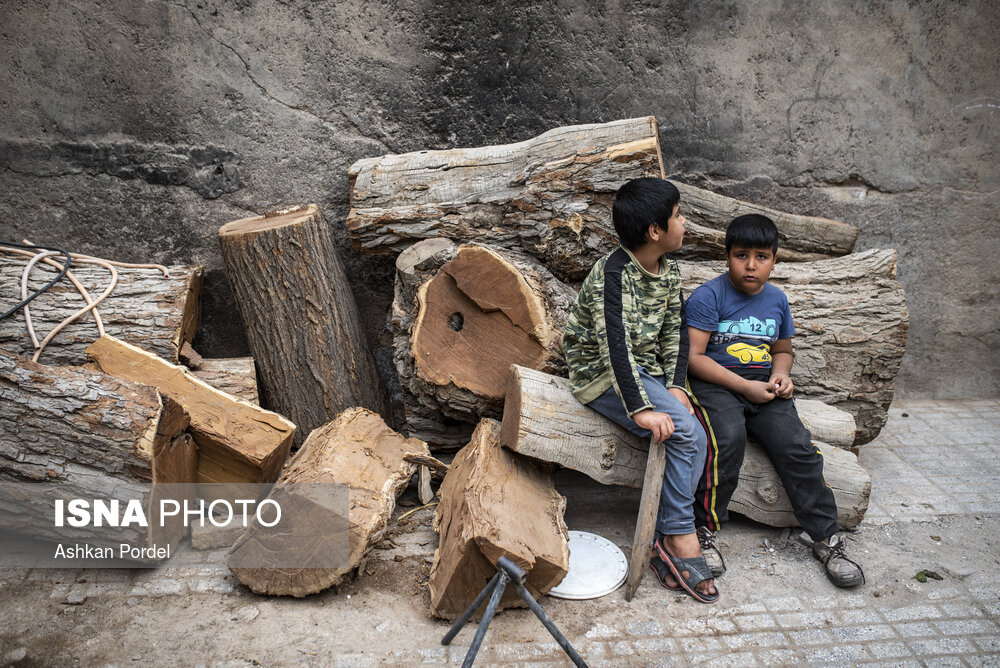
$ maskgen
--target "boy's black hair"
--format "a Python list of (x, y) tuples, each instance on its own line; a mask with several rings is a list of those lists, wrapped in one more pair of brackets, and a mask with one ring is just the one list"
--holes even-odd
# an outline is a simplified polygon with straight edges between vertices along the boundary
[(665, 179), (646, 177), (631, 180), (620, 187), (615, 196), (612, 214), (613, 224), (621, 245), (630, 250), (636, 250), (646, 242), (646, 232), (650, 224), (655, 223), (662, 229), (666, 231), (668, 227), (668, 221), (680, 199), (680, 194), (675, 185)]
[(727, 227), (725, 239), (725, 248), (727, 255), (733, 247), (752, 249), (770, 247), (773, 253), (777, 253), (778, 245), (778, 231), (774, 222), (768, 217), (758, 214), (748, 214), (735, 218)]

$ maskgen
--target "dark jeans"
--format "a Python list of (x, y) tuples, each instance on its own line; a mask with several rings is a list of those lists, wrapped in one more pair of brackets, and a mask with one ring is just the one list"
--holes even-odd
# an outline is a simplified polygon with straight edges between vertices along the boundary
[[(706, 413), (714, 440), (709, 439), (706, 465), (695, 495), (696, 523), (716, 531), (728, 518), (728, 506), (737, 485), (748, 436), (760, 444), (775, 468), (788, 496), (796, 519), (813, 540), (822, 540), (837, 532), (837, 510), (833, 494), (823, 477), (823, 456), (812, 443), (809, 431), (802, 425), (792, 400), (776, 398), (764, 404), (754, 404), (741, 395), (723, 387), (689, 377), (689, 384), (696, 399)], [(768, 370), (741, 371), (740, 376), (753, 380), (767, 381), (770, 374)]]

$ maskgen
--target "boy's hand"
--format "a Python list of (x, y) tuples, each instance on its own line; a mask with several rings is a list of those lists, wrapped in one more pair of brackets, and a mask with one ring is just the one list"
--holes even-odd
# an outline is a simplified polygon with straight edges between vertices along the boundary
[(689, 414), (694, 415), (694, 410), (686, 392), (678, 388), (669, 388), (669, 392), (677, 399), (688, 412)]
[(769, 402), (775, 398), (775, 385), (770, 382), (748, 380), (742, 393), (751, 402), (757, 404), (761, 404)]
[(639, 427), (651, 430), (655, 443), (661, 443), (671, 436), (675, 428), (671, 418), (668, 414), (654, 411), (651, 409), (646, 409), (632, 415), (632, 418)]
[(770, 378), (769, 382), (774, 386), (776, 396), (780, 398), (787, 399), (791, 398), (793, 391), (793, 385), (792, 381), (788, 375), (784, 373), (779, 372), (773, 374)]

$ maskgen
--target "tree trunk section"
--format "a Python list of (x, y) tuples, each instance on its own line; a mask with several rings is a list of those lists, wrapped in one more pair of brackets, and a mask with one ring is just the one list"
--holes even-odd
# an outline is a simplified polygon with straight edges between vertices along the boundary
[[(191, 483), (197, 463), (197, 447), (185, 431), (190, 420), (182, 408), (152, 387), (81, 368), (44, 366), (22, 357), (0, 353), (0, 481), (8, 483), (39, 483), (39, 493), (23, 497), (6, 485), (0, 505), (3, 527), (62, 542), (76, 540), (117, 548), (121, 542), (137, 547), (175, 545), (187, 532), (180, 522), (169, 522), (161, 528), (154, 501), (158, 483)], [(113, 537), (97, 534), (93, 528), (53, 527), (53, 498), (119, 499), (124, 506), (128, 499), (141, 499), (150, 528), (130, 527), (115, 528)], [(58, 497), (46, 496), (44, 483), (55, 483)]]
[[(613, 197), (620, 186), (633, 178), (663, 175), (656, 118), (646, 117), (600, 124), (559, 127), (530, 140), (508, 145), (390, 155), (360, 160), (350, 167), (352, 208), (346, 222), (354, 247), (363, 254), (396, 253), (423, 239), (442, 237), (462, 242), (476, 241), (509, 248), (520, 247), (537, 258), (563, 280), (581, 280), (597, 260), (619, 244), (610, 219)], [(776, 221), (789, 241), (785, 259), (808, 259), (850, 252), (858, 231), (848, 225), (829, 220), (774, 212)], [(687, 252), (693, 256), (716, 256), (720, 236), (731, 216), (765, 209), (688, 186), (684, 191), (696, 206), (692, 207), (686, 242)], [(811, 236), (796, 236), (805, 229)]]
[[(182, 345), (193, 340), (198, 331), (200, 316), (199, 299), (203, 281), (203, 271), (201, 266), (170, 266), (168, 279), (156, 269), (118, 268), (118, 283), (113, 292), (97, 306), (107, 334), (143, 347), (173, 363), (177, 363)], [(100, 336), (93, 315), (89, 312), (65, 327), (46, 345), (39, 362), (60, 366), (81, 365), (86, 362), (85, 348)], [(87, 304), (72, 284), (65, 278), (29, 304), (32, 322), (39, 341), (65, 318)], [(34, 353), (22, 311), (0, 321), (0, 349), (30, 358)], [(21, 274), (26, 263), (3, 257), (0, 261), (0, 311), (5, 311), (20, 301)], [(90, 265), (72, 266), (72, 272), (95, 299), (106, 289), (111, 276), (105, 268)], [(59, 272), (55, 269), (40, 263), (33, 268), (28, 285), (29, 293), (43, 286)]]
[[(540, 471), (535, 465), (502, 449), (498, 441), (500, 426), (495, 420), (483, 419), (477, 428), (470, 443), (455, 458), (439, 490), (440, 501), (435, 516), (435, 527), (439, 534), (439, 546), (435, 553), (429, 584), (432, 615), (451, 620), (461, 615), (496, 572), (495, 563), (505, 554), (528, 572), (525, 585), (534, 598), (543, 595), (562, 580), (568, 571), (568, 534), (563, 518), (566, 501), (556, 490), (551, 475)], [(515, 591), (505, 591), (498, 608), (523, 607), (523, 602)]]
[(289, 452), (296, 426), (283, 417), (213, 388), (193, 375), (184, 367), (170, 364), (141, 349), (110, 337), (102, 337), (87, 349), (88, 356), (103, 371), (118, 378), (150, 384), (182, 406), (191, 418), (189, 430), (199, 447), (197, 483), (264, 483), (276, 480)]
[(332, 420), (338, 413), (350, 407), (363, 406), (387, 416), (387, 399), (359, 320), (357, 308), (329, 230), (316, 204), (271, 216), (260, 216), (230, 222), (218, 231), (221, 250), (242, 317), (250, 348), (259, 368), (266, 405), (289, 417), (300, 429), (295, 443), (300, 443), (310, 431)]
[[(395, 505), (395, 500), (407, 485), (418, 465), (405, 460), (409, 456), (429, 456), (426, 444), (416, 439), (405, 438), (389, 428), (380, 416), (362, 408), (353, 408), (345, 411), (332, 422), (314, 431), (293, 458), (275, 486), (271, 496), (284, 492), (291, 495), (302, 494), (296, 483), (322, 483), (350, 486), (349, 533), (349, 562), (342, 568), (231, 568), (237, 578), (257, 594), (304, 596), (322, 591), (340, 582), (381, 539)], [(290, 537), (284, 533), (274, 534), (255, 523), (235, 544), (230, 555), (231, 566), (247, 550), (283, 551)], [(310, 526), (302, 525), (296, 538), (309, 535)], [(329, 513), (329, 509), (317, 508), (317, 513)]]
[(519, 252), (469, 244), (456, 248), (454, 256), (417, 287), (415, 301), (401, 298), (397, 306), (400, 311), (416, 311), (394, 319), (396, 362), (404, 388), (423, 405), (452, 419), (475, 422), (483, 416), (499, 417), (511, 363), (555, 373), (565, 373), (561, 341), (566, 319), (576, 293), (557, 279), (534, 259)]
[[(569, 380), (513, 366), (499, 441), (504, 447), (520, 454), (582, 472), (600, 483), (641, 488), (648, 451), (648, 441), (630, 432), (583, 405), (571, 394)], [(868, 474), (857, 464), (855, 456), (848, 452), (846, 458), (834, 447), (822, 448), (830, 465), (825, 472), (827, 481), (834, 490), (843, 527), (852, 528), (861, 520), (866, 509), (870, 486)], [(763, 454), (754, 442), (750, 440), (738, 487), (742, 498), (774, 498), (773, 505), (767, 513), (740, 511), (753, 519), (766, 523), (787, 521), (781, 513), (780, 497), (785, 493), (772, 467), (769, 472), (758, 462)], [(850, 418), (833, 414), (829, 406), (817, 409), (817, 402), (797, 401), (800, 417), (807, 428), (837, 438), (844, 448), (854, 439), (849, 431), (844, 429)], [(781, 490), (781, 494), (756, 491), (768, 489)], [(853, 466), (843, 463), (848, 457), (854, 462)]]
[[(777, 527), (798, 526), (791, 504), (774, 468), (764, 452), (755, 442), (749, 440), (740, 474), (740, 482), (728, 506), (730, 512), (736, 512), (761, 523)], [(816, 447), (822, 452), (824, 461), (823, 476), (833, 492), (837, 506), (838, 525), (844, 529), (854, 529), (862, 520), (867, 510), (870, 496), (871, 478), (867, 471), (859, 464), (856, 456), (849, 451), (815, 441)]]
[[(896, 252), (892, 250), (871, 250), (836, 259), (806, 263), (778, 263), (769, 280), (783, 290), (788, 298), (796, 329), (792, 342), (795, 357), (791, 375), (797, 397), (816, 399), (854, 415), (857, 427), (855, 445), (867, 443), (876, 437), (888, 418), (888, 409), (894, 395), (894, 384), (905, 350), (908, 322), (905, 294), (896, 274)], [(697, 263), (681, 262), (680, 266), (685, 294), (725, 271), (724, 263)]]
[(242, 358), (228, 358), (202, 359), (197, 369), (191, 369), (192, 374), (212, 387), (249, 403), (259, 406), (259, 399), (256, 376), (256, 367), (252, 356)]
[(722, 195), (686, 184), (676, 183), (681, 195), (681, 208), (688, 221), (684, 244), (674, 256), (688, 259), (717, 259), (725, 256), (725, 231), (731, 221), (738, 216), (749, 214), (759, 214), (772, 218), (778, 229), (781, 260), (797, 262), (817, 260), (846, 255), (852, 251), (860, 230), (846, 223), (825, 218), (791, 214)]

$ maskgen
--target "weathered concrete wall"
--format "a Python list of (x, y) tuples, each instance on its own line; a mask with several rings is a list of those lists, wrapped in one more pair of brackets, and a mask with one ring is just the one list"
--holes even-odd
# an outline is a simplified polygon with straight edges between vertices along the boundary
[(197, 0), (64, 3), (6, 0), (0, 11), (0, 239), (30, 239), (123, 260), (203, 263), (208, 266), (203, 331), (196, 346), (206, 355), (244, 354), (245, 343), (217, 249), (216, 229), (232, 219), (296, 203), (319, 202), (333, 227), (369, 331), (378, 337), (390, 298), (391, 261), (361, 258), (350, 249), (342, 223), (348, 197), (346, 169), (355, 159), (384, 153), (518, 141), (560, 125), (653, 114), (659, 119), (668, 172), (675, 178), (789, 211), (842, 219), (863, 229), (858, 248), (896, 247), (911, 312), (910, 341), (898, 389), (907, 396), (1000, 396), (1000, 242), (995, 227), (1000, 199), (1000, 50), (1000, 8), (990, 0), (967, 2), (668, 2), (434, 3), (427, 1)]

